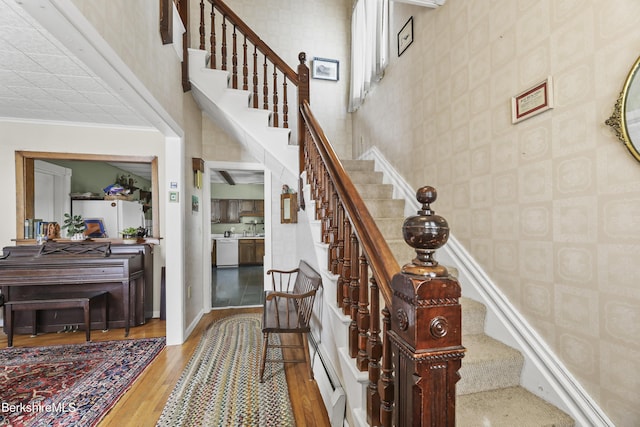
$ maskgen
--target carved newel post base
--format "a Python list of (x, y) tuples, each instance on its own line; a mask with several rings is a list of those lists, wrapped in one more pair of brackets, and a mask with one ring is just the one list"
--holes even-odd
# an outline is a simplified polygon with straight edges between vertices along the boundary
[(394, 426), (455, 426), (455, 386), (459, 378), (458, 372), (465, 350), (461, 343), (461, 307), (459, 301), (461, 291), (457, 279), (450, 276), (446, 268), (438, 264), (432, 254), (447, 242), (449, 230), (446, 220), (433, 212), (429, 205), (434, 202), (437, 196), (436, 190), (430, 186), (418, 189), (416, 198), (423, 206), (416, 216), (407, 218), (403, 226), (404, 241), (416, 249), (417, 257), (392, 279), (392, 302), (390, 339), (392, 344), (395, 373), (394, 385), (395, 391)]

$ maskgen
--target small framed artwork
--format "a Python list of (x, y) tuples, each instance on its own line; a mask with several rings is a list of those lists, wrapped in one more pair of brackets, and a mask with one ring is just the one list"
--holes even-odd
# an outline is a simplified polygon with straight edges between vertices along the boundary
[(511, 98), (512, 114), (512, 124), (516, 123), (553, 108), (553, 88), (551, 75), (543, 81)]
[(317, 58), (317, 57), (313, 59), (312, 73), (312, 77), (316, 79), (321, 79), (325, 80), (338, 81), (339, 79), (339, 61), (337, 60), (322, 58)]
[(103, 220), (100, 218), (93, 218), (84, 220), (85, 228), (84, 235), (90, 238), (102, 238), (107, 237), (105, 232)]
[(398, 56), (402, 55), (402, 54), (408, 47), (408, 46), (412, 44), (413, 40), (413, 17), (410, 17), (408, 21), (404, 25), (398, 34), (398, 41), (397, 39), (398, 47)]

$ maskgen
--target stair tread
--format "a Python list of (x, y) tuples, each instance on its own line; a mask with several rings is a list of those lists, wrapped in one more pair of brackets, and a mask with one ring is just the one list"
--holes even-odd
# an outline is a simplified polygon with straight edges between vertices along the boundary
[(341, 160), (343, 166), (347, 171), (364, 170), (373, 171), (376, 163), (372, 160), (356, 160), (350, 159), (348, 160)]
[(506, 387), (519, 385), (524, 358), (519, 351), (500, 342), (484, 334), (463, 335), (462, 345), (467, 349), (459, 372), (461, 379), (456, 389), (457, 395), (469, 394)]
[(482, 426), (501, 427), (540, 427), (544, 426), (565, 427), (571, 427), (575, 424), (573, 419), (564, 412), (521, 387), (517, 386), (495, 390), (458, 396), (456, 406), (456, 427)]
[(507, 345), (484, 334), (474, 334), (463, 337), (462, 344), (468, 349), (462, 362), (473, 363), (499, 358), (523, 360), (522, 354), (517, 350)]

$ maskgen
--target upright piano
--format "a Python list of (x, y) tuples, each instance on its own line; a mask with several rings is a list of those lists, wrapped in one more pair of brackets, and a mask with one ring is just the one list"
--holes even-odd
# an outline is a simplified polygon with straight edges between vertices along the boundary
[[(145, 277), (144, 250), (112, 251), (110, 243), (80, 242), (47, 242), (43, 245), (12, 246), (3, 248), (3, 255), (0, 261), (0, 285), (5, 301), (30, 299), (35, 296), (43, 296), (76, 290), (89, 291), (108, 291), (108, 328), (124, 328), (127, 336), (130, 326), (144, 323)], [(82, 313), (76, 310), (40, 310), (37, 316), (37, 330), (43, 332), (56, 332), (83, 324)], [(29, 333), (32, 329), (32, 317), (24, 312), (16, 312), (15, 316), (14, 333)], [(101, 323), (99, 318), (101, 307), (92, 307), (92, 320), (94, 311), (96, 316), (91, 328), (100, 328)]]

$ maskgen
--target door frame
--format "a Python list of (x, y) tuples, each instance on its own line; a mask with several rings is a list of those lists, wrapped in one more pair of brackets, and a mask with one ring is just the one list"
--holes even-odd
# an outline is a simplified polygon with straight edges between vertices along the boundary
[[(205, 196), (211, 197), (211, 177), (212, 171), (219, 170), (244, 170), (263, 171), (264, 175), (264, 223), (265, 239), (264, 271), (271, 269), (273, 263), (271, 246), (272, 196), (272, 174), (263, 164), (259, 163), (216, 161), (206, 161), (203, 182), (203, 199)], [(203, 263), (203, 276), (205, 285), (204, 289), (205, 311), (209, 312), (212, 308), (211, 300), (212, 296), (212, 274), (210, 258), (202, 257), (209, 261)], [(209, 235), (209, 239), (203, 239), (203, 253), (210, 253), (211, 249), (211, 240), (210, 235), (211, 226), (210, 222), (211, 216), (211, 202), (203, 200), (202, 206), (203, 208), (203, 230), (207, 230)], [(268, 290), (269, 284), (267, 275), (265, 273), (263, 287)]]

